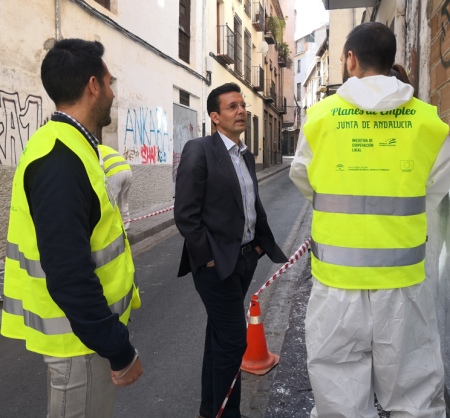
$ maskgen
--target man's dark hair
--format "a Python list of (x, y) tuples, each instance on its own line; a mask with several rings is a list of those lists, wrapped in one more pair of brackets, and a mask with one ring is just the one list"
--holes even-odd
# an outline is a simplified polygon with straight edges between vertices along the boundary
[(396, 41), (394, 33), (384, 24), (377, 22), (367, 22), (355, 27), (348, 35), (344, 48), (344, 53), (347, 57), (348, 52), (352, 51), (359, 61), (360, 66), (362, 71), (372, 69), (382, 74), (388, 75), (395, 59), (396, 49)]
[(212, 112), (220, 113), (219, 104), (219, 96), (225, 93), (234, 92), (241, 93), (240, 86), (235, 83), (226, 83), (212, 90), (208, 96), (207, 101), (207, 108), (208, 116)]
[(95, 76), (101, 85), (106, 71), (102, 58), (104, 51), (104, 47), (99, 41), (87, 41), (80, 39), (65, 39), (55, 43), (55, 45), (49, 50), (44, 59), (41, 66), (41, 79), (46, 92), (56, 105), (63, 103), (72, 104), (81, 97), (90, 77)]

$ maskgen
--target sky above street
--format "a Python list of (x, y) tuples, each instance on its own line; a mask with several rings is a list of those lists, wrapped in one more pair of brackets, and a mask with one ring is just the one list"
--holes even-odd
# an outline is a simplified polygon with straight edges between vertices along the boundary
[(328, 22), (328, 11), (325, 10), (322, 0), (295, 0), (295, 8), (297, 11), (297, 15), (295, 29), (295, 39), (298, 39), (306, 35), (323, 24)]

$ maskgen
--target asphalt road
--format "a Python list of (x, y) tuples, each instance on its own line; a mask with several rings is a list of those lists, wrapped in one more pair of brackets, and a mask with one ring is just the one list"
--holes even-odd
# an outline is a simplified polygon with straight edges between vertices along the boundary
[[(176, 278), (183, 241), (174, 227), (164, 232), (164, 237), (154, 238), (159, 243), (140, 248), (135, 253), (136, 271), (142, 293), (142, 307), (133, 314), (129, 329), (133, 343), (139, 350), (144, 369), (144, 374), (138, 383), (119, 391), (114, 418), (194, 418), (198, 412), (200, 391), (200, 374), (206, 316), (203, 306), (194, 288), (191, 276)], [(0, 337), (0, 418), (38, 418), (46, 416), (46, 373), (41, 356), (27, 352), (22, 342)], [(288, 169), (284, 172), (260, 184), (260, 192), (273, 232), (278, 243), (285, 248), (288, 256), (292, 245), (292, 238), (295, 233), (292, 229), (304, 202), (288, 177)], [(266, 256), (259, 263), (249, 294), (254, 293), (266, 280), (275, 267)]]

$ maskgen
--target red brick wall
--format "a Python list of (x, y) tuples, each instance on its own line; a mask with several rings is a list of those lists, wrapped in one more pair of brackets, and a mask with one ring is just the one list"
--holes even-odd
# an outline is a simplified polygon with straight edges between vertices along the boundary
[(450, 0), (430, 0), (432, 9), (431, 20), (431, 45), (430, 68), (430, 98), (433, 105), (437, 106), (440, 116), (446, 123), (450, 123)]

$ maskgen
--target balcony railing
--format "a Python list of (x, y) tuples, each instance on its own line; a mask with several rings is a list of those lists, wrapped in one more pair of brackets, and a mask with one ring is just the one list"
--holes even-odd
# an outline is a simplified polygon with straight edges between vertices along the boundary
[(276, 91), (275, 84), (271, 79), (267, 79), (265, 85), (264, 95), (264, 99), (266, 103), (277, 103), (277, 96)]
[(280, 97), (279, 104), (278, 102), (277, 108), (279, 113), (282, 114), (286, 114), (287, 112), (287, 102), (286, 97)]
[(264, 34), (264, 40), (270, 45), (272, 45), (276, 43), (275, 37), (273, 33), (270, 31), (265, 31)]
[(234, 63), (234, 34), (232, 30), (226, 25), (220, 25), (217, 27), (218, 31), (218, 51), (217, 56), (222, 62), (226, 64), (230, 64)]
[(283, 68), (287, 66), (287, 54), (288, 53), (279, 51), (278, 60), (279, 67), (281, 67)]
[(264, 69), (260, 66), (253, 66), (252, 69), (252, 82), (254, 90), (259, 91), (264, 91)]
[(259, 32), (265, 31), (264, 30), (264, 21), (265, 23), (264, 14), (264, 10), (260, 2), (253, 2), (252, 7), (252, 24), (255, 29)]

